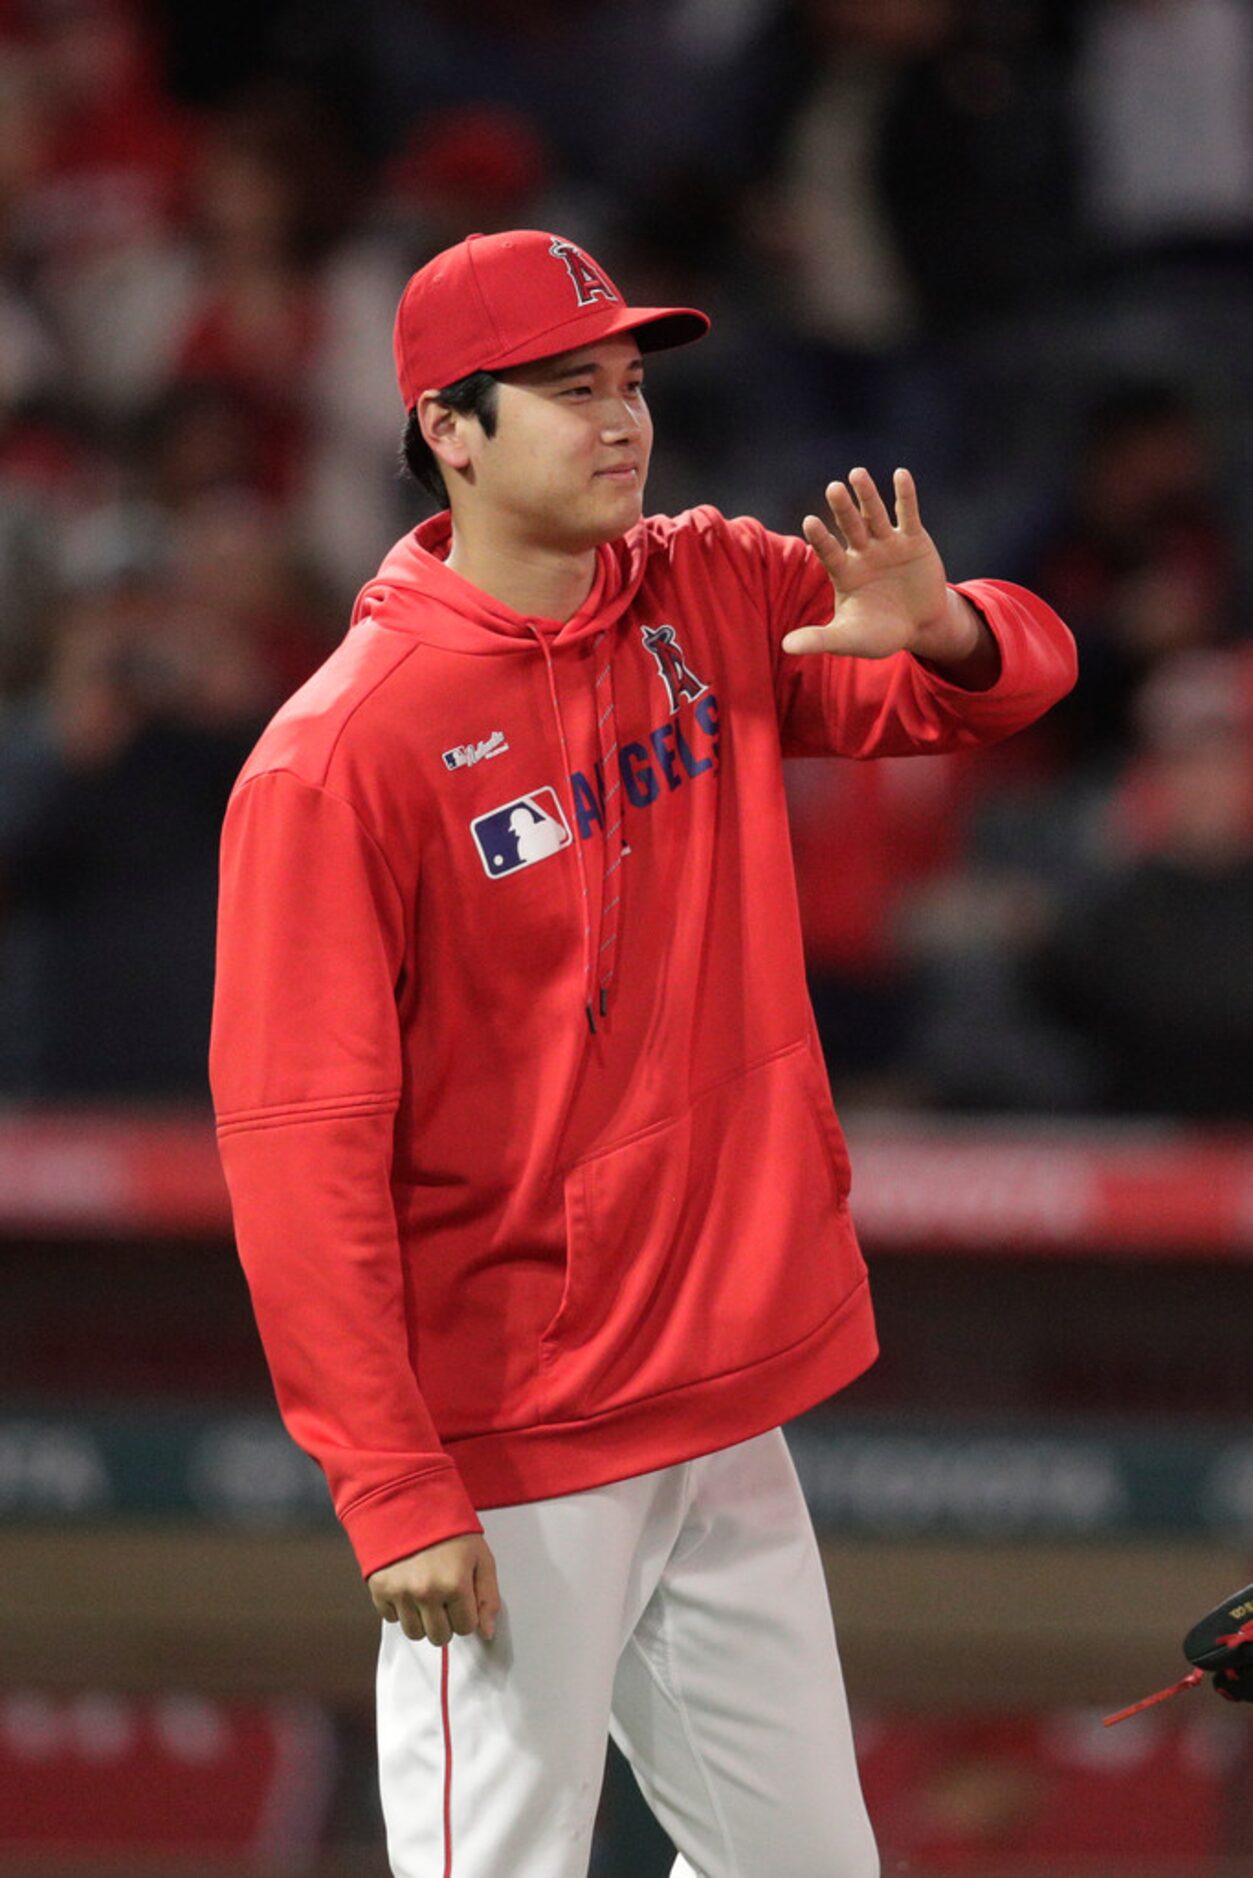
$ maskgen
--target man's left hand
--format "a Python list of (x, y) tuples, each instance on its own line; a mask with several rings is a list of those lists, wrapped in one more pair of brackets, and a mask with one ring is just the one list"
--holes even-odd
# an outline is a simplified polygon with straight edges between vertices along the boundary
[(904, 650), (945, 669), (947, 674), (977, 689), (994, 682), (999, 670), (999, 653), (991, 633), (975, 608), (948, 586), (939, 552), (921, 522), (916, 489), (910, 471), (898, 468), (893, 477), (897, 519), (892, 518), (867, 469), (852, 470), (848, 485), (838, 481), (827, 486), (827, 500), (838, 535), (816, 515), (805, 516), (802, 532), (830, 575), (835, 597), (834, 617), (827, 625), (799, 628), (783, 637), (783, 651), (800, 654), (820, 652), (879, 660)]

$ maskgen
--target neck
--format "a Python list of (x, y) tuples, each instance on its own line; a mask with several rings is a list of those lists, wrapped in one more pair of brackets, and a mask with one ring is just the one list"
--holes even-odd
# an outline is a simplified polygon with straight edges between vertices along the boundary
[(570, 551), (484, 538), (454, 522), (451, 546), (446, 565), (477, 588), (525, 617), (565, 622), (578, 612), (592, 589), (596, 568), (596, 550)]

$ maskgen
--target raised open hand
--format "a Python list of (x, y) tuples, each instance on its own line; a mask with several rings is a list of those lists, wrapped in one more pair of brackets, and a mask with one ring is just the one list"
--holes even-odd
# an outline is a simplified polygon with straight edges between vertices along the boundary
[(943, 563), (932, 539), (922, 525), (914, 480), (907, 469), (894, 471), (895, 522), (866, 468), (852, 470), (848, 483), (832, 482), (825, 493), (839, 536), (816, 515), (805, 516), (802, 531), (830, 574), (835, 598), (834, 616), (828, 624), (797, 629), (783, 637), (783, 651), (802, 654), (821, 652), (878, 659), (905, 650), (940, 664), (958, 664), (977, 652), (986, 629), (974, 609), (947, 586)]

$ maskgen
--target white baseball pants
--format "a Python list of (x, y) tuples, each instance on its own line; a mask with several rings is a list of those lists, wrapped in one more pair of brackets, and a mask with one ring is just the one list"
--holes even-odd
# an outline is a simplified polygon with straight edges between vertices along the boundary
[(670, 1878), (877, 1878), (880, 1866), (860, 1789), (825, 1580), (810, 1519), (781, 1431), (690, 1462), (569, 1496), (484, 1512), (483, 1526), (497, 1563), (503, 1606), (494, 1641), (455, 1637), (445, 1651), (406, 1638), (397, 1624), (384, 1624), (377, 1685), (380, 1780), (394, 1878), (586, 1878), (608, 1732), (623, 1751), (653, 1812), (680, 1852)]

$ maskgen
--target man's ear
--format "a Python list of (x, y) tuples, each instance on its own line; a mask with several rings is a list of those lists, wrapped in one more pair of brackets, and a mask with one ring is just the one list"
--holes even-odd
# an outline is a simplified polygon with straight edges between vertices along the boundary
[(441, 401), (435, 391), (428, 390), (420, 394), (416, 409), (423, 438), (442, 467), (465, 472), (470, 467), (471, 455), (467, 433), (468, 425), (477, 421), (472, 415), (459, 413)]

